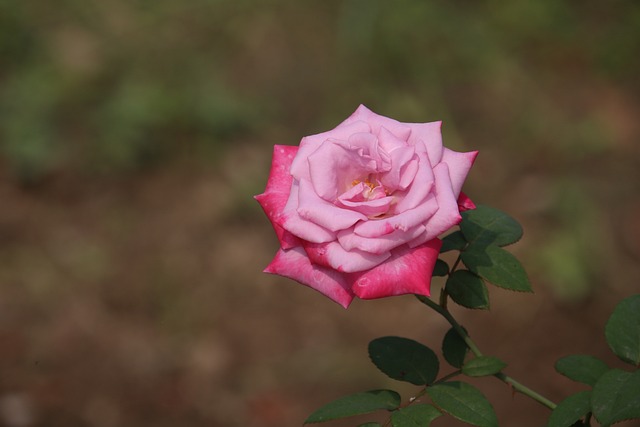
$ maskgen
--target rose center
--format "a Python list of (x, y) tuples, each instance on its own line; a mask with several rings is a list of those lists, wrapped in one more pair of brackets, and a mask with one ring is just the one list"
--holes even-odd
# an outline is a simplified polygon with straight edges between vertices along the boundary
[(361, 182), (366, 186), (370, 188), (370, 190), (372, 190), (377, 186), (367, 178), (363, 181), (357, 179), (352, 181), (351, 185), (354, 187), (361, 183)]

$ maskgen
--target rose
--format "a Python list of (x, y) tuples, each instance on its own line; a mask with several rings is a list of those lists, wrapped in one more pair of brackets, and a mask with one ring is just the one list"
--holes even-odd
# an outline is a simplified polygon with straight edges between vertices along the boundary
[(299, 147), (279, 145), (274, 146), (271, 170), (265, 192), (256, 197), (276, 231), (281, 247), (273, 260), (264, 271), (293, 279), (320, 292), (346, 308), (354, 298), (371, 299), (411, 293), (429, 296), (431, 275), (442, 243), (437, 237), (461, 221), (460, 211), (476, 207), (460, 190), (478, 152), (459, 153), (442, 147), (441, 122), (425, 123), (403, 123), (377, 114), (361, 105), (351, 116), (333, 130), (302, 138)]

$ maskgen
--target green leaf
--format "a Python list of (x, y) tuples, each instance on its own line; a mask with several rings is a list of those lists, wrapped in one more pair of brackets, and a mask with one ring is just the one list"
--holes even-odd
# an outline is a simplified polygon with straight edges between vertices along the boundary
[(447, 263), (440, 259), (437, 259), (434, 268), (432, 275), (433, 276), (438, 276), (442, 277), (447, 275), (449, 271), (449, 267)]
[(636, 371), (632, 373), (616, 369), (612, 369), (601, 376), (595, 385), (592, 392), (591, 403), (593, 413), (600, 424), (607, 425), (626, 420), (640, 418), (640, 371)]
[(558, 404), (551, 414), (548, 423), (547, 427), (567, 427), (571, 426), (591, 411), (591, 390), (587, 391), (582, 391), (568, 397)]
[(561, 358), (555, 364), (556, 371), (572, 380), (589, 385), (594, 386), (600, 376), (609, 370), (607, 364), (596, 357), (588, 355), (572, 355)]
[(461, 254), (463, 262), (469, 270), (495, 285), (510, 290), (528, 292), (532, 292), (531, 286), (525, 270), (517, 259), (511, 254), (505, 250), (496, 246), (481, 247), (483, 246), (472, 245)]
[(455, 381), (438, 384), (427, 388), (427, 392), (436, 406), (456, 418), (472, 425), (482, 427), (496, 427), (498, 424), (497, 418), (493, 408), (489, 402), (478, 389), (467, 383)]
[(455, 270), (449, 277), (446, 283), (446, 291), (456, 303), (467, 308), (476, 309), (489, 309), (489, 298), (486, 286), (481, 278), (475, 274), (467, 270)]
[(438, 373), (439, 367), (439, 362), (435, 353), (429, 348), (422, 344), (410, 339), (392, 336), (388, 336), (375, 339), (369, 343), (369, 355), (373, 363), (384, 373), (391, 378), (402, 381), (409, 382), (416, 385), (424, 385), (431, 384), (435, 379)]
[(469, 376), (476, 377), (492, 375), (498, 373), (508, 365), (496, 357), (490, 356), (481, 356), (470, 360), (462, 366), (462, 373)]
[(442, 240), (443, 243), (440, 250), (440, 253), (444, 253), (452, 250), (456, 250), (460, 251), (467, 245), (467, 241), (466, 241), (462, 232), (458, 230), (444, 237)]
[(463, 366), (466, 355), (469, 349), (467, 345), (462, 338), (453, 327), (445, 334), (442, 345), (442, 352), (445, 359), (450, 365), (456, 368), (460, 368)]
[(379, 410), (393, 410), (399, 407), (401, 400), (400, 396), (397, 392), (390, 390), (373, 390), (354, 394), (340, 398), (322, 407), (309, 416), (306, 420), (304, 424), (323, 422), (356, 415), (360, 415), (370, 413)]
[(475, 209), (466, 211), (462, 213), (462, 221), (460, 224), (460, 229), (467, 242), (472, 244), (504, 246), (517, 242), (523, 236), (523, 230), (520, 224), (514, 219), (505, 213), (496, 209), (480, 205)]
[(431, 423), (434, 420), (442, 415), (442, 413), (432, 405), (424, 404), (415, 404), (397, 410), (392, 413), (391, 418), (393, 427), (428, 427)]
[(636, 366), (640, 366), (640, 295), (634, 295), (623, 300), (616, 306), (605, 327), (605, 333), (606, 339), (612, 351), (621, 359)]

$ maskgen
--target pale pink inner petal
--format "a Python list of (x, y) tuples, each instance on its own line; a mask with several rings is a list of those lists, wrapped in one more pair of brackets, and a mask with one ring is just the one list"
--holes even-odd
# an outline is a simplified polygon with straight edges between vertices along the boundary
[[(379, 176), (384, 187), (392, 191), (398, 189), (404, 190), (410, 184), (414, 177), (418, 167), (418, 158), (415, 154), (415, 150), (413, 146), (406, 146), (394, 149), (390, 154), (392, 164), (392, 168), (387, 172)], [(413, 166), (409, 166), (412, 162)]]
[(341, 124), (332, 130), (314, 135), (307, 136), (302, 139), (299, 146), (299, 150), (292, 162), (290, 170), (291, 175), (298, 179), (303, 178), (310, 178), (308, 166), (308, 157), (322, 144), (329, 138), (347, 140), (351, 134), (362, 132), (371, 132), (370, 126), (365, 121), (354, 121), (348, 124)]
[(414, 240), (424, 234), (425, 226), (421, 224), (411, 228), (405, 231), (401, 230), (396, 230), (388, 234), (374, 238), (363, 237), (356, 234), (351, 230), (344, 230), (338, 233), (338, 241), (343, 248), (347, 250), (357, 249), (375, 254), (387, 252), (401, 245)]
[(399, 193), (395, 195), (398, 201), (396, 208), (396, 212), (402, 212), (414, 208), (423, 202), (432, 190), (433, 186), (434, 178), (432, 170), (432, 166), (426, 153), (422, 152), (418, 152), (417, 155), (419, 160), (418, 169), (412, 183), (407, 192), (403, 193)]
[[(390, 153), (394, 150), (403, 147), (407, 146), (406, 138), (400, 138), (392, 133), (385, 127), (383, 126), (378, 134), (378, 139), (380, 147), (388, 153)], [(405, 135), (408, 137), (409, 134)]]
[(369, 200), (355, 201), (339, 199), (336, 203), (340, 206), (343, 206), (370, 218), (376, 217), (383, 215), (389, 211), (390, 207), (394, 200), (394, 197), (386, 196), (388, 197), (373, 198)]
[(354, 228), (355, 233), (364, 237), (377, 237), (385, 235), (397, 230), (401, 230), (405, 231), (419, 224), (426, 224), (430, 219), (438, 210), (438, 205), (435, 198), (426, 200), (415, 208), (404, 211), (392, 216), (380, 219), (367, 221), (357, 223)]
[(374, 158), (367, 155), (363, 155), (357, 147), (351, 148), (346, 141), (328, 140), (314, 152), (308, 158), (311, 181), (317, 195), (326, 200), (333, 202), (338, 195), (342, 193), (350, 186), (354, 179), (368, 175), (377, 171), (377, 164)]
[(376, 172), (380, 173), (389, 170), (391, 167), (391, 159), (388, 154), (378, 143), (378, 138), (370, 133), (357, 133), (350, 136), (348, 140), (348, 145), (350, 149), (356, 149), (358, 154), (361, 156), (373, 159), (376, 163)]
[(387, 196), (381, 185), (371, 188), (373, 184), (369, 185), (363, 182), (359, 182), (346, 192), (339, 196), (335, 203), (339, 206), (353, 210), (369, 217), (373, 217), (381, 215), (387, 212), (394, 198)]
[(263, 272), (281, 275), (297, 281), (302, 284), (312, 288), (328, 297), (345, 308), (349, 306), (354, 297), (350, 289), (349, 282), (343, 274), (329, 268), (325, 268), (311, 264), (303, 249), (299, 247), (285, 251), (280, 249), (272, 261)]
[(331, 231), (339, 231), (350, 227), (360, 220), (367, 220), (367, 216), (357, 211), (348, 209), (344, 209), (319, 197), (315, 192), (312, 184), (305, 179), (299, 181), (298, 202), (297, 212), (303, 218)]
[(320, 244), (310, 244), (303, 242), (303, 246), (310, 259), (316, 264), (324, 266), (330, 266), (338, 271), (348, 273), (361, 271), (373, 268), (383, 262), (390, 257), (390, 253), (386, 252), (377, 254), (370, 253), (356, 249), (349, 251), (346, 250), (336, 241)]
[(370, 270), (357, 274), (349, 275), (353, 281), (352, 290), (359, 297), (363, 299), (373, 299), (396, 295), (410, 294), (429, 295), (430, 289), (431, 277), (442, 243), (439, 239), (434, 239), (419, 247), (412, 249), (402, 246), (392, 251), (392, 256), (384, 263)]
[(311, 242), (318, 243), (328, 242), (335, 239), (335, 233), (330, 231), (325, 228), (303, 218), (297, 213), (299, 186), (298, 180), (293, 180), (289, 197), (281, 215), (278, 221), (280, 226), (294, 235), (300, 238)]

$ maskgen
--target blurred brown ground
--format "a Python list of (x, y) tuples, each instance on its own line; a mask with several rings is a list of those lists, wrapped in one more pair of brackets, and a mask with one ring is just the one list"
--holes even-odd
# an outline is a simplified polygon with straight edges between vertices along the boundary
[[(164, 0), (150, 6), (112, 0), (102, 3), (65, 1), (57, 8), (47, 4), (2, 5), (3, 59), (0, 75), (0, 201), (0, 426), (147, 426), (297, 427), (316, 407), (348, 393), (382, 387), (397, 388), (406, 399), (417, 390), (386, 379), (368, 360), (365, 347), (371, 339), (385, 335), (408, 336), (438, 349), (447, 325), (409, 296), (376, 301), (355, 301), (348, 311), (294, 282), (260, 273), (278, 247), (272, 229), (251, 196), (262, 191), (267, 178), (272, 144), (297, 144), (302, 136), (332, 128), (363, 102), (376, 112), (407, 121), (444, 120), (444, 143), (455, 149), (481, 151), (464, 190), (477, 202), (504, 209), (524, 224), (525, 238), (512, 248), (527, 266), (536, 291), (532, 296), (491, 289), (492, 312), (455, 311), (482, 349), (509, 362), (508, 373), (556, 401), (581, 388), (553, 371), (553, 362), (566, 354), (587, 353), (622, 367), (608, 349), (603, 335), (604, 321), (620, 299), (640, 290), (640, 106), (637, 49), (640, 45), (640, 9), (631, 3), (610, 8), (542, 0), (539, 5), (477, 6), (470, 10), (405, 1), (393, 7), (381, 2), (335, 1), (305, 6), (284, 1), (197, 1), (179, 6)], [(493, 379), (474, 383), (489, 395), (504, 426), (541, 426), (549, 413)], [(459, 425), (445, 418), (433, 426)], [(353, 420), (327, 425), (354, 426)]]

